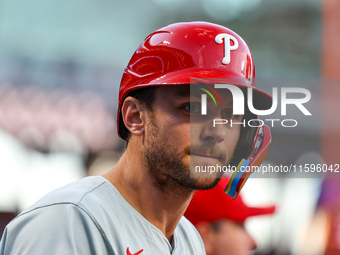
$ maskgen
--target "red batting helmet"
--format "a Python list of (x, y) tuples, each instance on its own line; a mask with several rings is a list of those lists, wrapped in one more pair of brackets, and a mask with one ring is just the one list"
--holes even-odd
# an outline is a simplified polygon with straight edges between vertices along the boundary
[(273, 205), (262, 207), (251, 207), (245, 204), (241, 196), (234, 200), (227, 196), (223, 192), (226, 185), (228, 184), (229, 180), (228, 178), (222, 178), (216, 187), (212, 189), (208, 190), (197, 190), (194, 194), (192, 199), (184, 215), (192, 224), (196, 226), (202, 222), (207, 222), (212, 223), (220, 220), (227, 219), (231, 220), (236, 222), (243, 223), (250, 217), (271, 214), (275, 212), (277, 206)]
[[(268, 109), (271, 105), (271, 97), (267, 94), (259, 89), (255, 88), (255, 68), (253, 58), (249, 48), (243, 39), (237, 34), (231, 30), (225, 27), (207, 22), (188, 22), (186, 23), (177, 23), (169, 25), (150, 34), (137, 49), (124, 71), (120, 86), (118, 111), (117, 118), (117, 127), (119, 136), (124, 139), (127, 137), (126, 128), (123, 122), (120, 111), (124, 100), (130, 92), (138, 89), (152, 86), (175, 85), (190, 85), (190, 78), (196, 78), (202, 80), (210, 78), (219, 79), (228, 79), (228, 83), (242, 87), (248, 87), (253, 88), (254, 94), (254, 103), (257, 109)], [(243, 139), (247, 145), (248, 151), (240, 158), (244, 158), (255, 148), (259, 150), (255, 145), (258, 135), (261, 134), (260, 128), (247, 133), (247, 138)], [(266, 136), (268, 139), (268, 131), (266, 131)]]

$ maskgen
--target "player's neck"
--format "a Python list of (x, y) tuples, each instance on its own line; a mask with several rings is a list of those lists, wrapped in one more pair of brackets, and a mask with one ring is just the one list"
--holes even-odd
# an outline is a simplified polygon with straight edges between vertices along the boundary
[(179, 221), (186, 209), (190, 201), (193, 192), (189, 190), (174, 189), (170, 190), (166, 188), (161, 189), (158, 185), (155, 185), (155, 180), (150, 176), (149, 172), (145, 168), (140, 155), (134, 155), (127, 150), (113, 170), (104, 175), (117, 189), (130, 205), (132, 206), (149, 221), (163, 232), (168, 239), (170, 240)]

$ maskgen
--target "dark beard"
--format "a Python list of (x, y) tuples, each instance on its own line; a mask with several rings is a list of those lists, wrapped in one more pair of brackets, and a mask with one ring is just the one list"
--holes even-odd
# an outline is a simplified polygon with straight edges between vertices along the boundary
[(164, 191), (166, 190), (181, 191), (203, 190), (210, 189), (216, 186), (219, 181), (221, 176), (214, 178), (205, 178), (205, 181), (190, 177), (190, 166), (183, 162), (183, 157), (186, 155), (190, 155), (190, 147), (186, 148), (183, 153), (177, 152), (175, 148), (172, 148), (166, 138), (160, 134), (154, 117), (151, 113), (148, 127), (149, 135), (145, 137), (143, 153), (144, 161), (149, 173), (154, 179), (157, 187)]
[(166, 150), (162, 147), (158, 145), (154, 145), (149, 148), (144, 150), (143, 154), (147, 168), (150, 174), (154, 179), (158, 187), (164, 190), (169, 188), (174, 189), (197, 190), (195, 189), (203, 190), (210, 189), (216, 186), (220, 178), (206, 178), (206, 182), (201, 182), (195, 178), (190, 177), (190, 166), (184, 163), (181, 159), (181, 154), (173, 152), (167, 147)]

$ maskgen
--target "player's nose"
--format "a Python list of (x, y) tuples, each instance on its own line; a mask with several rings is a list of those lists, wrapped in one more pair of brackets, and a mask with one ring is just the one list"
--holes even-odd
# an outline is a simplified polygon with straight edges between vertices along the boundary
[(220, 142), (224, 140), (226, 133), (226, 127), (225, 129), (224, 125), (214, 125), (212, 122), (208, 122), (205, 127), (204, 126), (201, 133), (201, 137), (203, 140), (207, 140), (213, 142)]

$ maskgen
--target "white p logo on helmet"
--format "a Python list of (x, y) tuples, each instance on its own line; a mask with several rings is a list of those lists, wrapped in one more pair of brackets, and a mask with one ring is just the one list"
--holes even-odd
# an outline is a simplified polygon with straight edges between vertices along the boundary
[[(235, 50), (238, 48), (239, 44), (236, 38), (229, 34), (223, 33), (219, 34), (215, 37), (215, 42), (218, 44), (222, 44), (224, 38), (224, 57), (222, 60), (222, 64), (229, 64), (231, 60), (230, 55), (231, 50)], [(232, 45), (231, 46), (231, 42), (232, 40), (234, 44)]]

